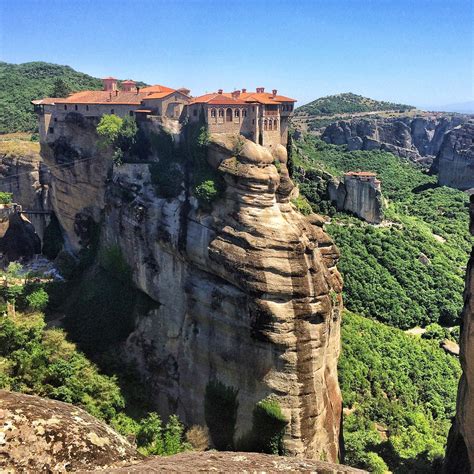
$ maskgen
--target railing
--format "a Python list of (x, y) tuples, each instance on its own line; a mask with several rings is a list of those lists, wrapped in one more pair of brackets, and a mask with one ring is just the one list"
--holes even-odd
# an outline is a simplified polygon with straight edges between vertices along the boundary
[(264, 115), (269, 116), (275, 116), (279, 114), (279, 112), (277, 111), (265, 110), (264, 113)]

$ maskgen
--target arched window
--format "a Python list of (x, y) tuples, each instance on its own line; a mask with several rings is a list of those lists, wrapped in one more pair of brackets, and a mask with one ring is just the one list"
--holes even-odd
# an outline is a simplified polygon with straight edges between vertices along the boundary
[(214, 109), (211, 109), (211, 117), (214, 118), (216, 117), (216, 109), (212, 108)]
[(247, 111), (248, 110), (244, 109), (242, 111), (242, 116), (245, 117), (247, 116)]
[(278, 130), (278, 123), (276, 119), (274, 121), (274, 130)]
[(219, 113), (218, 111), (219, 117), (224, 117), (224, 109), (219, 109)]
[(230, 108), (229, 107), (226, 111), (226, 121), (231, 122), (232, 120), (233, 115), (232, 113), (232, 109)]
[(240, 115), (240, 113), (239, 109), (235, 109), (234, 111), (234, 115), (235, 117), (239, 117)]
[(269, 124), (269, 129), (270, 131), (273, 130), (273, 129), (272, 125), (273, 123), (272, 119), (269, 119), (268, 126)]
[(264, 123), (264, 129), (266, 132), (267, 128), (267, 121), (265, 118)]

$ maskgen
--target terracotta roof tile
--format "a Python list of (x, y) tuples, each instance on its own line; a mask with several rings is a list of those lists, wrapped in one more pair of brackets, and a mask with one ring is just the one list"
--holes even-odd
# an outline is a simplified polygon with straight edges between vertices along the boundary
[(246, 102), (239, 98), (232, 97), (231, 93), (221, 93), (223, 94), (215, 93), (207, 94), (194, 98), (190, 103), (204, 103), (216, 105), (246, 105)]

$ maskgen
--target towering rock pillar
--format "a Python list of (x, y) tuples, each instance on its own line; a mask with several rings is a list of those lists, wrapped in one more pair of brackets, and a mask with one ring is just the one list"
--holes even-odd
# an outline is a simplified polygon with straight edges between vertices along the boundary
[[(474, 247), (468, 264), (464, 297), (465, 301), (462, 316), (462, 327), (460, 345), (460, 358), (463, 371), (458, 389), (457, 410), (456, 417), (449, 436), (444, 471), (448, 473), (454, 473), (461, 474), (474, 472)], [(470, 212), (471, 223), (470, 230), (474, 236), (474, 195), (471, 195)]]

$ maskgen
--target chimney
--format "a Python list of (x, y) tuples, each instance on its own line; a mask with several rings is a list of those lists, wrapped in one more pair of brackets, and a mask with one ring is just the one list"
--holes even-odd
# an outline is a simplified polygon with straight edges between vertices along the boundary
[(247, 91), (247, 89), (246, 88), (242, 88), (242, 93), (246, 93)]
[(237, 91), (233, 91), (232, 94), (232, 98), (236, 99), (239, 98), (240, 94), (240, 90), (235, 90)]
[(105, 91), (112, 91), (117, 90), (117, 79), (116, 79), (112, 77), (107, 77), (102, 79), (104, 90)]
[(115, 91), (115, 96), (117, 97), (119, 92), (117, 88)]
[(223, 89), (219, 89), (218, 92), (218, 94), (223, 94)]
[(122, 90), (125, 92), (132, 92), (135, 87), (135, 81), (131, 80), (127, 80), (122, 82)]
[(278, 91), (275, 89), (273, 89), (272, 92), (273, 97), (275, 97), (276, 96)]
[(256, 90), (257, 93), (264, 93), (264, 87), (257, 87)]
[(136, 94), (138, 95), (140, 91), (140, 87), (137, 86), (136, 89)]

